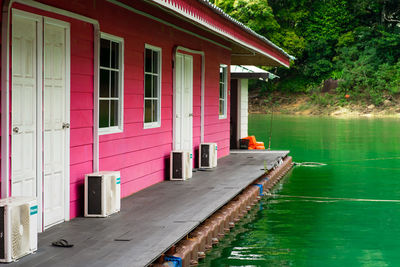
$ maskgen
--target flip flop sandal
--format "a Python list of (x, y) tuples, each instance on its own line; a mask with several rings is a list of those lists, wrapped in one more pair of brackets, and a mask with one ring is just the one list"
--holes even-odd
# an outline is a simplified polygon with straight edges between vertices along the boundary
[(71, 247), (75, 246), (73, 244), (69, 244), (67, 240), (63, 239), (60, 239), (57, 241), (52, 242), (52, 245), (58, 247)]

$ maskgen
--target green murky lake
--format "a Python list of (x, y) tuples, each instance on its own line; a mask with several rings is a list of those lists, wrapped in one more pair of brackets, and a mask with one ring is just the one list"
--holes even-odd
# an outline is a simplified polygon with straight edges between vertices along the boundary
[[(264, 199), (206, 258), (200, 266), (400, 266), (400, 119), (346, 119), (307, 117), (274, 116), (272, 127), (272, 150), (289, 149), (295, 162), (320, 162), (328, 165), (320, 167), (295, 167), (274, 191), (275, 197)], [(249, 120), (249, 133), (268, 144), (271, 117), (267, 115), (250, 115)]]

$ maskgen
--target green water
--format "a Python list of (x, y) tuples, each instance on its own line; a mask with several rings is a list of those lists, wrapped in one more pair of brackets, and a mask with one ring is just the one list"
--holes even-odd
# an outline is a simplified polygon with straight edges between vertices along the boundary
[[(321, 167), (295, 167), (274, 191), (278, 196), (263, 199), (258, 207), (239, 225), (207, 256), (201, 266), (400, 266), (400, 126), (399, 119), (347, 119), (275, 116), (273, 122), (271, 149), (290, 149), (295, 162), (315, 161), (329, 164)], [(249, 120), (249, 133), (268, 144), (270, 115), (250, 115)]]

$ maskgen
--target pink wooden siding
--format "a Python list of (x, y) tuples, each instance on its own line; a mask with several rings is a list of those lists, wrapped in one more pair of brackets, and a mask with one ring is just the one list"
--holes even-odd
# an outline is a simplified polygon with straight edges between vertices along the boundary
[[(106, 19), (101, 25), (102, 31), (124, 38), (125, 67), (124, 94), (124, 132), (122, 133), (100, 136), (100, 169), (105, 170), (114, 167), (121, 171), (122, 197), (126, 196), (138, 191), (152, 184), (163, 181), (167, 177), (166, 172), (169, 154), (172, 148), (172, 105), (173, 101), (172, 68), (171, 64), (174, 47), (179, 45), (193, 49), (205, 51), (207, 68), (206, 73), (207, 80), (206, 95), (214, 95), (215, 99), (205, 105), (216, 105), (215, 113), (206, 118), (206, 125), (219, 124), (228, 131), (217, 129), (218, 136), (205, 136), (205, 140), (219, 142), (222, 149), (220, 156), (229, 154), (229, 119), (218, 120), (219, 64), (229, 64), (230, 56), (229, 51), (218, 47), (207, 42), (198, 40), (193, 37), (144, 17), (138, 16), (119, 8), (114, 8), (115, 12), (125, 20), (112, 20), (112, 24), (108, 24), (107, 14), (102, 14)], [(144, 66), (144, 49), (145, 43), (162, 48), (162, 100), (161, 127), (152, 129), (143, 129), (143, 104), (144, 92), (143, 88)], [(198, 150), (200, 142), (201, 88), (201, 57), (193, 54), (193, 67), (194, 71), (193, 80), (193, 137), (194, 151)], [(131, 30), (131, 25), (136, 25), (135, 32)], [(157, 32), (157, 36), (152, 36), (149, 32)]]
[[(208, 69), (208, 79), (206, 80), (205, 109), (205, 118), (204, 141), (207, 142), (216, 142), (218, 146), (218, 157), (222, 157), (229, 154), (229, 140), (230, 126), (229, 122), (230, 114), (230, 104), (229, 93), (227, 94), (228, 106), (227, 111), (227, 115), (225, 119), (219, 119), (219, 88), (215, 91), (215, 83), (219, 83), (219, 70), (220, 64), (230, 65), (230, 54), (220, 60), (211, 57), (210, 60), (212, 62), (206, 62), (214, 67)], [(230, 89), (230, 79), (228, 79), (228, 92)], [(224, 54), (222, 48), (220, 53)]]
[[(100, 170), (121, 170), (122, 198), (168, 178), (168, 160), (173, 140), (173, 75), (172, 62), (174, 49), (177, 45), (205, 52), (206, 67), (205, 80), (205, 115), (204, 142), (218, 142), (218, 157), (229, 155), (229, 117), (229, 92), (227, 96), (228, 106), (226, 119), (219, 119), (219, 64), (230, 65), (230, 50), (221, 47), (150, 19), (131, 12), (103, 0), (92, 1), (78, 0), (74, 1), (66, 0), (41, 0), (40, 2), (99, 20), (101, 31), (124, 39), (124, 122), (122, 133), (101, 135), (99, 139), (99, 156)], [(70, 22), (71, 28), (71, 118), (70, 163), (70, 216), (73, 218), (82, 214), (84, 175), (93, 171), (93, 96), (94, 92), (93, 79), (94, 72), (93, 55), (93, 28), (91, 24), (17, 4), (13, 4), (14, 8)], [(162, 48), (162, 70), (161, 127), (150, 129), (143, 129), (144, 88), (144, 51), (145, 43)], [(197, 152), (201, 137), (201, 56), (193, 54), (193, 150)], [(230, 46), (229, 42), (197, 27), (140, 1), (125, 1), (136, 8), (210, 39), (225, 46)], [(240, 30), (237, 26), (233, 26), (207, 8), (194, 1), (190, 1), (192, 8), (197, 9), (205, 17), (233, 34)], [(242, 31), (243, 36), (255, 45), (262, 46), (259, 41)], [(197, 156), (195, 156), (195, 164), (197, 167)]]
[[(3, 13), (1, 11), (0, 13), (0, 21), (2, 21), (2, 17)], [(3, 6), (3, 0), (0, 0), (0, 6)], [(2, 44), (2, 38), (1, 37), (0, 40), (0, 48)], [(1, 122), (0, 124), (0, 139), (1, 137)], [(0, 63), (0, 72), (2, 70), (3, 66), (2, 67)], [(1, 175), (1, 163), (0, 165), (0, 177)], [(1, 196), (1, 190), (0, 192), (0, 198), (2, 198), (5, 196)], [(1, 108), (0, 110), (0, 121), (1, 119)], [(1, 152), (0, 155), (0, 161), (2, 157), (2, 156)], [(1, 63), (1, 52), (0, 54), (0, 61)], [(1, 178), (0, 180), (0, 187), (1, 185)], [(1, 87), (0, 89), (1, 91)], [(1, 145), (1, 141), (0, 144)], [(1, 146), (0, 147), (1, 150)]]

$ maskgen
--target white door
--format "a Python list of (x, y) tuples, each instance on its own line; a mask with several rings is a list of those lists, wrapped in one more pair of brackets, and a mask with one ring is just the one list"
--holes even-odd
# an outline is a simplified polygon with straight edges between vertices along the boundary
[(44, 156), (43, 181), (43, 194), (44, 226), (45, 228), (54, 224), (64, 221), (65, 179), (66, 134), (69, 127), (66, 116), (67, 113), (66, 104), (66, 28), (55, 24), (45, 19), (44, 28), (44, 57), (43, 90), (44, 100), (43, 106), (44, 110), (43, 141)]
[(41, 26), (40, 18), (33, 16), (30, 17), (17, 13), (13, 15), (12, 22), (12, 87), (11, 96), (12, 100), (11, 107), (12, 116), (11, 159), (11, 192), (12, 196), (37, 196), (36, 161), (36, 138), (37, 130), (36, 117), (37, 115), (36, 110), (38, 83), (38, 79), (37, 75), (38, 71), (37, 61), (38, 55), (38, 30)]
[(177, 53), (176, 58), (175, 96), (175, 131), (174, 150), (186, 150), (192, 152), (193, 148), (193, 56)]
[(11, 196), (37, 196), (39, 205), (39, 210), (44, 216), (39, 218), (39, 228), (45, 228), (68, 219), (68, 189), (69, 141), (69, 35), (69, 24), (56, 20), (46, 18), (21, 11), (13, 10), (12, 25), (12, 108), (12, 133)]

